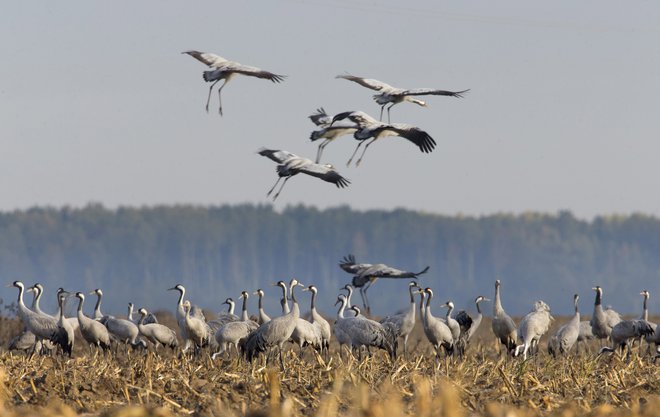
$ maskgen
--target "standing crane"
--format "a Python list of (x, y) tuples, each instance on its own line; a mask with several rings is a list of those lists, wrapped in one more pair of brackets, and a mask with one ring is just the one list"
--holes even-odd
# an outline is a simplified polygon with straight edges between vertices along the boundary
[(243, 300), (241, 320), (228, 322), (222, 326), (216, 331), (215, 336), (216, 341), (219, 347), (218, 351), (212, 355), (212, 359), (214, 359), (232, 347), (233, 345), (238, 355), (238, 346), (240, 342), (248, 337), (250, 333), (256, 330), (259, 326), (257, 323), (249, 319), (247, 308), (247, 300), (249, 296), (247, 292), (243, 291), (240, 297)]
[(495, 298), (493, 309), (493, 317), (491, 325), (493, 332), (507, 350), (508, 353), (513, 353), (513, 351), (516, 347), (517, 338), (516, 327), (514, 322), (508, 314), (504, 310), (501, 303), (500, 292), (501, 281), (498, 279), (495, 283)]
[(84, 315), (83, 310), (83, 305), (85, 297), (82, 292), (77, 292), (75, 295), (79, 300), (77, 312), (78, 321), (80, 325), (80, 330), (83, 337), (90, 346), (95, 346), (104, 350), (110, 349), (110, 337), (108, 331), (105, 326), (98, 321), (93, 319), (91, 319)]
[(272, 73), (256, 67), (248, 66), (236, 62), (230, 61), (222, 57), (212, 53), (202, 52), (194, 50), (189, 50), (181, 53), (189, 55), (211, 68), (213, 70), (203, 71), (203, 77), (204, 81), (212, 83), (210, 87), (206, 104), (206, 111), (209, 112), (209, 107), (210, 99), (213, 88), (219, 81), (224, 80), (222, 86), (218, 89), (219, 103), (219, 114), (223, 115), (221, 97), (221, 91), (236, 74), (240, 74), (253, 77), (270, 80), (274, 83), (279, 83), (283, 81), (286, 76)]
[[(409, 336), (413, 329), (415, 324), (415, 315), (416, 305), (414, 297), (416, 290), (420, 288), (416, 281), (411, 281), (408, 286), (410, 301), (408, 310), (402, 313), (386, 317), (379, 321), (381, 324), (390, 323), (396, 330), (397, 337), (403, 337), (403, 346), (404, 356), (408, 358), (407, 348), (407, 344)], [(396, 343), (393, 350), (396, 352)]]
[(50, 340), (62, 347), (63, 353), (68, 355), (71, 359), (75, 336), (74, 329), (70, 322), (64, 317), (64, 307), (68, 295), (61, 292), (58, 296), (59, 313), (57, 322), (58, 330), (52, 335)]
[(573, 317), (567, 323), (560, 327), (554, 336), (550, 340), (548, 344), (548, 351), (554, 357), (559, 354), (567, 354), (573, 345), (577, 343), (580, 331), (580, 315), (578, 306), (579, 294), (574, 294), (574, 304), (575, 312)]
[(357, 264), (353, 255), (347, 255), (339, 264), (340, 268), (346, 272), (354, 275), (352, 283), (356, 288), (360, 288), (363, 304), (369, 315), (370, 309), (366, 292), (371, 285), (379, 278), (394, 278), (398, 279), (405, 278), (416, 278), (429, 270), (429, 266), (418, 272), (403, 271), (384, 264)]
[(387, 108), (388, 116), (388, 123), (390, 120), (390, 109), (395, 105), (402, 102), (410, 102), (426, 108), (426, 102), (413, 98), (414, 96), (433, 95), (447, 96), (459, 98), (462, 98), (464, 93), (468, 92), (469, 89), (461, 91), (451, 91), (427, 88), (407, 89), (397, 88), (383, 82), (376, 80), (346, 74), (336, 76), (336, 78), (344, 79), (355, 82), (362, 86), (379, 92), (372, 97), (381, 107), (380, 120), (382, 120), (383, 112), (386, 105), (389, 104)]
[(476, 307), (477, 313), (474, 317), (470, 316), (465, 310), (460, 311), (456, 316), (456, 320), (460, 327), (460, 334), (459, 341), (457, 345), (458, 352), (460, 356), (464, 355), (467, 346), (479, 327), (483, 317), (480, 307), (480, 303), (484, 301), (491, 301), (485, 297), (480, 295), (481, 296), (476, 297), (474, 301)]
[(313, 162), (309, 159), (301, 157), (286, 151), (261, 148), (258, 152), (259, 155), (266, 157), (277, 163), (276, 171), (278, 174), (278, 179), (272, 188), (268, 191), (267, 196), (270, 196), (281, 179), (286, 178), (278, 191), (274, 196), (273, 200), (277, 199), (287, 181), (292, 177), (300, 173), (306, 174), (334, 184), (339, 188), (347, 187), (351, 181), (340, 175), (332, 165), (328, 164), (321, 165)]
[(154, 344), (156, 351), (159, 345), (163, 345), (165, 347), (169, 347), (174, 351), (178, 345), (178, 342), (175, 331), (164, 325), (157, 323), (147, 323), (146, 320), (149, 314), (146, 309), (142, 308), (138, 311), (141, 317), (138, 323), (138, 327), (140, 334), (153, 344)]
[(422, 291), (426, 294), (426, 305), (424, 315), (424, 332), (435, 351), (437, 361), (440, 357), (440, 349), (443, 348), (446, 356), (453, 354), (454, 348), (454, 340), (450, 329), (445, 322), (433, 316), (430, 305), (433, 297), (433, 292), (431, 288), (427, 288)]
[(523, 360), (527, 360), (527, 352), (531, 349), (535, 353), (540, 338), (548, 331), (551, 321), (553, 318), (550, 314), (550, 307), (544, 302), (539, 300), (535, 302), (533, 310), (522, 319), (518, 328), (518, 338), (522, 341), (522, 345), (517, 345), (514, 352), (514, 356), (518, 356), (522, 350)]
[(603, 310), (602, 305), (602, 298), (603, 292), (601, 286), (597, 286), (592, 289), (596, 292), (596, 296), (594, 306), (594, 310), (590, 322), (594, 336), (600, 340), (602, 346), (602, 339), (606, 339), (610, 337), (613, 327), (621, 321), (621, 318), (619, 314), (610, 308)]
[(262, 325), (245, 339), (241, 346), (244, 354), (249, 361), (255, 358), (260, 352), (264, 352), (271, 347), (277, 346), (279, 351), (279, 360), (282, 371), (284, 368), (282, 353), (283, 345), (290, 339), (292, 334), (295, 329), (297, 320), (300, 316), (300, 311), (295, 296), (294, 290), (296, 286), (305, 287), (295, 279), (291, 279), (289, 286), (290, 295), (293, 302), (293, 307), (290, 313), (272, 319), (268, 322)]
[(458, 342), (460, 335), (461, 330), (459, 324), (451, 315), (454, 309), (454, 305), (452, 301), (448, 300), (442, 307), (446, 307), (447, 311), (445, 319), (445, 322), (451, 331), (455, 346)]
[(389, 124), (378, 121), (362, 111), (347, 111), (333, 116), (332, 126), (336, 122), (340, 120), (348, 119), (357, 125), (357, 129), (354, 133), (354, 138), (359, 142), (347, 164), (349, 166), (361, 146), (366, 143), (362, 153), (355, 165), (359, 166), (369, 146), (379, 139), (388, 136), (398, 136), (408, 140), (417, 146), (421, 152), (426, 153), (432, 152), (436, 145), (435, 140), (426, 132), (412, 125), (396, 123), (394, 124)]
[[(39, 314), (27, 308), (24, 303), (23, 298), (25, 287), (21, 281), (15, 281), (10, 285), (18, 288), (19, 292), (17, 301), (18, 303), (18, 314), (28, 331), (34, 334), (35, 340), (29, 357), (32, 357), (43, 340), (51, 340), (53, 336), (59, 329), (56, 318)], [(60, 345), (63, 350), (66, 349), (64, 345)], [(59, 343), (56, 339), (54, 342)]]
[(263, 302), (264, 292), (260, 287), (254, 294), (254, 295), (258, 295), (259, 299), (258, 300), (258, 310), (259, 308), (258, 323), (259, 325), (263, 324), (271, 320), (271, 319), (265, 312), (263, 308)]
[[(645, 335), (645, 340), (648, 346), (648, 353), (651, 354), (651, 345), (656, 344), (656, 345), (660, 344), (660, 339), (657, 328), (657, 324), (649, 321), (648, 318), (648, 301), (650, 297), (650, 294), (648, 290), (644, 290), (639, 294), (643, 296), (643, 309), (642, 314), (640, 318), (648, 323), (654, 331), (654, 333), (650, 335)], [(641, 348), (641, 340), (640, 342), (640, 350)]]
[(618, 346), (621, 350), (622, 356), (627, 347), (626, 359), (629, 359), (631, 351), (630, 342), (632, 340), (649, 336), (654, 334), (654, 330), (647, 321), (640, 319), (634, 319), (632, 320), (622, 320), (612, 327), (610, 333), (610, 337), (612, 341), (612, 347), (601, 347), (600, 354), (607, 352), (614, 352)]
[(341, 349), (345, 346), (348, 346), (349, 350), (352, 349), (351, 339), (347, 331), (348, 322), (345, 321), (344, 312), (348, 304), (347, 297), (343, 294), (339, 294), (336, 301), (335, 306), (340, 303), (340, 306), (336, 316), (334, 327), (335, 338), (339, 344), (339, 350), (340, 358), (343, 358), (342, 354), (343, 350)]
[(310, 286), (302, 290), (311, 292), (311, 322), (318, 330), (321, 337), (321, 351), (324, 355), (326, 360), (329, 359), (329, 345), (332, 331), (329, 322), (320, 314), (318, 312), (316, 308), (316, 301), (318, 290), (314, 285), (310, 285)]

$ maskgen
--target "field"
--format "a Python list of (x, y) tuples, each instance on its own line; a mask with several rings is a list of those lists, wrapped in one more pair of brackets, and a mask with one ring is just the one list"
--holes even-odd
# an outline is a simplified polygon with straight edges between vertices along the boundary
[[(490, 322), (484, 319), (476, 340), (470, 347), (466, 358), (435, 360), (420, 328), (416, 329), (409, 345), (414, 349), (408, 360), (400, 356), (394, 363), (381, 351), (360, 361), (351, 357), (340, 358), (334, 344), (332, 357), (327, 364), (310, 349), (301, 361), (296, 350), (289, 350), (285, 357), (285, 370), (281, 373), (276, 363), (264, 366), (262, 361), (248, 364), (235, 358), (212, 361), (206, 352), (195, 358), (135, 351), (127, 354), (121, 347), (117, 355), (92, 355), (79, 343), (72, 360), (59, 357), (36, 357), (29, 361), (23, 353), (0, 351), (0, 416), (70, 416), (79, 414), (117, 416), (164, 416), (189, 414), (203, 416), (407, 416), (519, 416), (536, 415), (559, 416), (656, 416), (660, 414), (660, 372), (648, 356), (639, 356), (637, 347), (629, 362), (616, 355), (596, 355), (598, 342), (591, 345), (591, 352), (555, 359), (547, 354), (543, 342), (539, 355), (526, 361), (498, 356), (498, 348), (490, 330)], [(20, 326), (16, 321), (3, 319), (2, 341)], [(173, 324), (170, 318), (163, 316), (161, 320)]]

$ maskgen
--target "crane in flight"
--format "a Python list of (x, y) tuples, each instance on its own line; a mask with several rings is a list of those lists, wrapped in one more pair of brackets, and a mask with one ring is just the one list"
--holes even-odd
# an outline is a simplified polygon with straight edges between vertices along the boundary
[(325, 147), (334, 140), (342, 136), (349, 135), (353, 135), (358, 129), (357, 125), (352, 123), (348, 124), (342, 124), (332, 125), (332, 117), (328, 116), (323, 108), (319, 108), (316, 113), (309, 116), (309, 118), (319, 129), (312, 132), (309, 139), (313, 142), (321, 139), (323, 140), (319, 145), (315, 162), (319, 164), (321, 155)]
[(425, 107), (428, 105), (424, 101), (414, 98), (414, 96), (435, 95), (448, 96), (462, 98), (464, 93), (468, 93), (469, 89), (461, 91), (451, 91), (427, 88), (409, 89), (405, 89), (394, 87), (382, 81), (355, 76), (348, 74), (335, 76), (337, 78), (344, 79), (355, 82), (364, 87), (377, 91), (373, 98), (381, 107), (380, 120), (382, 120), (383, 111), (385, 106), (389, 104), (387, 108), (388, 116), (388, 124), (390, 121), (390, 109), (397, 104), (406, 101)]
[[(347, 167), (352, 161), (362, 144), (367, 142), (360, 157), (356, 162), (355, 166), (359, 166), (369, 146), (382, 137), (393, 136), (398, 136), (406, 139), (419, 147), (420, 151), (424, 153), (428, 153), (432, 152), (436, 145), (435, 140), (426, 132), (412, 125), (396, 123), (392, 124), (385, 123), (377, 120), (362, 111), (347, 111), (334, 116), (332, 120), (331, 125), (340, 120), (348, 119), (354, 123), (357, 128), (354, 134), (354, 138), (359, 142), (353, 154), (347, 163)], [(370, 138), (370, 141), (366, 142)]]
[(213, 88), (219, 81), (224, 80), (224, 83), (218, 88), (219, 104), (219, 114), (223, 115), (221, 96), (221, 91), (224, 87), (236, 74), (240, 74), (269, 80), (275, 83), (279, 83), (283, 81), (286, 76), (277, 74), (254, 67), (241, 64), (237, 62), (231, 61), (212, 53), (202, 52), (194, 50), (189, 50), (181, 53), (189, 55), (213, 69), (203, 72), (203, 79), (207, 82), (212, 82), (210, 87), (206, 104), (206, 110), (208, 113), (210, 99)]
[(342, 259), (339, 264), (340, 268), (346, 272), (354, 275), (352, 281), (353, 286), (360, 289), (363, 305), (370, 315), (370, 308), (366, 292), (371, 285), (379, 278), (416, 278), (429, 270), (429, 266), (418, 272), (403, 271), (384, 264), (378, 264), (356, 263), (354, 255), (350, 254)]
[(268, 197), (273, 191), (282, 178), (286, 178), (273, 198), (273, 201), (278, 197), (287, 181), (296, 174), (302, 173), (319, 178), (327, 182), (334, 183), (338, 188), (342, 188), (346, 187), (350, 184), (349, 180), (339, 174), (332, 165), (328, 164), (321, 165), (313, 162), (309, 159), (301, 157), (286, 151), (261, 148), (257, 153), (268, 158), (277, 163), (276, 171), (279, 177), (277, 181), (267, 194)]

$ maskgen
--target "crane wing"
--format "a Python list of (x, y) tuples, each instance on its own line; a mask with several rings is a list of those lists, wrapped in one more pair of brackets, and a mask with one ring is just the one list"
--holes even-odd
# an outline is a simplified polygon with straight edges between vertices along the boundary
[(298, 158), (298, 156), (287, 151), (281, 150), (275, 150), (264, 148), (260, 148), (257, 152), (259, 155), (267, 157), (273, 161), (281, 164), (288, 160), (292, 158)]
[(419, 147), (420, 150), (424, 153), (428, 153), (432, 152), (436, 145), (435, 140), (426, 132), (414, 126), (403, 124), (394, 124), (392, 125), (384, 125), (381, 131), (388, 135), (393, 135), (400, 136), (410, 141)]
[(375, 79), (368, 79), (348, 74), (343, 75), (339, 75), (335, 77), (344, 79), (358, 83), (362, 86), (373, 90), (378, 91), (389, 89), (395, 89), (390, 85)]
[(328, 115), (325, 110), (321, 107), (322, 108), (317, 109), (315, 113), (307, 117), (316, 125), (319, 126), (325, 126), (329, 125), (332, 121), (332, 120)]
[(256, 67), (248, 66), (233, 62), (229, 62), (221, 67), (224, 71), (237, 73), (245, 75), (269, 80), (276, 83), (282, 82), (286, 76), (284, 75), (280, 75), (269, 72)]
[(355, 274), (359, 273), (359, 271), (369, 268), (373, 265), (365, 263), (356, 264), (355, 255), (349, 254), (340, 261), (339, 265), (341, 269), (348, 273)]
[(435, 89), (423, 88), (419, 88), (421, 89), (416, 89), (404, 90), (397, 94), (392, 94), (395, 95), (405, 96), (424, 95), (433, 95), (450, 96), (459, 98), (463, 98), (463, 94), (471, 90), (470, 89), (455, 92), (451, 91)]
[(231, 61), (229, 61), (222, 57), (218, 55), (211, 53), (202, 52), (194, 50), (190, 50), (182, 52), (182, 54), (187, 54), (191, 56), (201, 62), (210, 67), (214, 67), (218, 68)]
[(328, 182), (334, 183), (338, 188), (342, 188), (346, 187), (350, 184), (349, 180), (339, 174), (335, 169), (330, 166), (326, 165), (322, 165), (314, 163), (309, 163), (297, 168), (297, 171), (304, 173), (308, 175), (316, 177)]
[(341, 136), (354, 134), (354, 132), (358, 129), (354, 126), (346, 126), (337, 125), (333, 126), (328, 126), (318, 130), (313, 131), (310, 136), (310, 141), (315, 141), (319, 139), (335, 139)]
[(387, 278), (416, 278), (420, 275), (425, 273), (429, 270), (428, 266), (420, 272), (415, 272), (403, 271), (389, 266), (384, 264), (377, 264), (363, 271), (358, 275), (363, 277), (370, 276), (368, 277)]

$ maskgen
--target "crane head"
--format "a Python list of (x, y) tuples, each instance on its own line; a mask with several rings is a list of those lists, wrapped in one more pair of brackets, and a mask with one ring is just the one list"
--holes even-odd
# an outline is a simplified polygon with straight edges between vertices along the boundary
[(336, 301), (335, 306), (340, 303), (345, 303), (346, 301), (346, 296), (343, 294), (339, 294)]
[(644, 296), (644, 298), (649, 298), (650, 296), (650, 294), (648, 290), (644, 290), (640, 292), (640, 295)]
[(175, 290), (183, 293), (184, 291), (185, 293), (185, 288), (180, 284), (176, 284), (174, 287), (170, 288), (168, 288), (168, 291), (173, 290)]
[(10, 287), (13, 286), (20, 289), (24, 289), (24, 284), (20, 281), (16, 280), (18, 281), (15, 281), (11, 284), (6, 285), (6, 287)]
[(148, 313), (146, 309), (144, 308), (140, 308), (138, 311), (138, 313), (142, 316), (147, 316)]
[(247, 291), (242, 291), (241, 296), (241, 298), (243, 298), (247, 300), (249, 297), (249, 295)]
[(264, 291), (260, 288), (258, 290), (253, 293), (253, 295), (257, 295), (261, 297), (265, 296), (264, 295)]
[(489, 301), (491, 300), (485, 297), (480, 295), (481, 296), (476, 297), (475, 302), (475, 304), (479, 304), (477, 303), (484, 301)]
[(360, 308), (356, 305), (352, 305), (354, 306), (351, 306), (351, 311), (352, 309), (355, 313), (355, 317), (359, 316), (361, 312)]
[(501, 286), (501, 282), (498, 278), (495, 282), (495, 286), (496, 288)]
[(98, 288), (89, 293), (91, 295), (103, 296), (103, 293), (101, 289)]
[(85, 297), (83, 293), (81, 292), (77, 292), (75, 295), (75, 297), (79, 298), (82, 301), (84, 301)]

